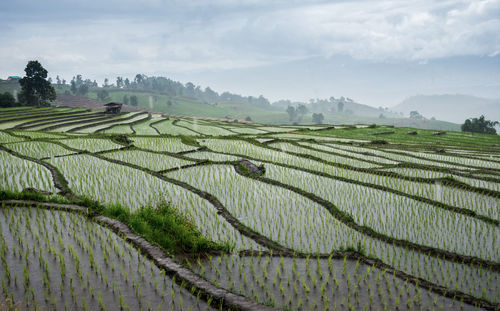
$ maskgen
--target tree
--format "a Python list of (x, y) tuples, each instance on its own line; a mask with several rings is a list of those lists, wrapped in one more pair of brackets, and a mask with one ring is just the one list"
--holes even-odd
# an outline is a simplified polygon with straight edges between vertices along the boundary
[(134, 82), (138, 84), (142, 83), (143, 78), (142, 74), (137, 74), (134, 79)]
[(77, 90), (78, 95), (83, 96), (84, 96), (88, 93), (89, 89), (88, 85), (85, 84), (81, 84), (78, 88), (78, 92)]
[(286, 110), (287, 114), (288, 112), (290, 122), (291, 122), (295, 119), (297, 112), (296, 114), (296, 110), (295, 107), (292, 106), (288, 106)]
[(46, 80), (48, 72), (37, 60), (33, 61), (29, 61), (25, 69), (26, 76), (22, 78), (19, 82), (22, 87), (22, 91), (19, 97), (25, 105), (34, 106), (48, 105), (48, 102), (56, 99), (56, 93), (54, 88), (49, 81)]
[(338, 102), (337, 107), (338, 112), (341, 112), (339, 113), (343, 112), (344, 108), (344, 103), (342, 100)]
[(123, 78), (121, 77), (117, 77), (116, 80), (116, 84), (117, 88), (122, 88), (123, 86)]
[(170, 99), (168, 100), (167, 101), (167, 106), (170, 106), (168, 107), (172, 106), (172, 103)]
[(322, 124), (322, 123), (324, 119), (324, 115), (321, 113), (313, 113), (312, 117), (313, 123), (318, 124)]
[(109, 100), (109, 94), (106, 90), (102, 89), (97, 92), (97, 96), (98, 100), (105, 101)]
[(496, 134), (496, 131), (495, 126), (500, 124), (498, 121), (485, 120), (485, 119), (484, 115), (482, 115), (478, 118), (474, 118), (465, 120), (464, 124), (462, 124), (461, 129), (464, 132), (472, 132), (490, 134)]
[(191, 82), (187, 82), (185, 86), (186, 91), (186, 95), (189, 96), (194, 96), (195, 94), (195, 87), (193, 83)]
[(250, 116), (247, 116), (245, 119), (245, 121), (247, 121), (251, 122), (252, 120)]
[(131, 95), (130, 98), (130, 105), (135, 106), (139, 105), (138, 104), (138, 99), (136, 95)]
[(124, 105), (128, 105), (129, 103), (129, 99), (127, 95), (124, 95), (123, 98), (123, 103)]
[(75, 80), (74, 79), (70, 81), (71, 86), (70, 89), (73, 94), (76, 94), (78, 90), (76, 84)]
[(0, 107), (4, 108), (7, 107), (11, 107), (15, 106), (16, 102), (14, 97), (11, 93), (7, 92), (0, 94)]
[(109, 82), (109, 79), (107, 78), (105, 78), (104, 81), (103, 87), (109, 87), (109, 83), (108, 85)]
[(130, 81), (127, 77), (124, 81), (124, 84), (126, 88), (130, 87)]
[(300, 104), (297, 108), (296, 110), (298, 114), (302, 115), (303, 117), (306, 113), (307, 115), (308, 110), (306, 106), (304, 104)]
[(410, 114), (410, 119), (424, 119), (424, 117), (419, 113), (417, 112), (419, 111), (411, 111)]

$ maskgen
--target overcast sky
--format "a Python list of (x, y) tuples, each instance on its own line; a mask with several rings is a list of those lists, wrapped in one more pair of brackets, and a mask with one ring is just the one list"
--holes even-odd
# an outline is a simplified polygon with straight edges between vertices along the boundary
[(466, 1), (374, 1), (216, 0), (208, 1), (118, 0), (108, 1), (17, 0), (2, 2), (0, 13), (0, 78), (10, 75), (21, 75), (28, 60), (38, 59), (54, 78), (57, 74), (69, 80), (77, 73), (100, 83), (106, 76), (113, 82), (117, 76), (133, 77), (137, 73), (160, 76), (211, 87), (220, 92), (225, 90), (246, 95), (263, 95), (273, 100), (282, 98), (296, 100), (345, 96), (373, 106), (392, 106), (408, 96), (419, 94), (461, 93), (500, 99), (500, 0)]

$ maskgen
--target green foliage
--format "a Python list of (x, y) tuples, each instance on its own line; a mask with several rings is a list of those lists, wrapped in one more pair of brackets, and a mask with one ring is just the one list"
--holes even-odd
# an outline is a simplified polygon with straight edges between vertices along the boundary
[(195, 146), (196, 147), (200, 147), (200, 145), (196, 140), (194, 137), (183, 135), (180, 136), (182, 143), (183, 143), (187, 145)]
[(324, 115), (321, 113), (313, 113), (312, 118), (313, 123), (318, 124), (322, 124), (324, 119)]
[(89, 86), (85, 84), (81, 84), (78, 88), (77, 94), (81, 96), (86, 96), (86, 94), (87, 94), (89, 90)]
[(288, 106), (286, 110), (287, 114), (288, 112), (290, 122), (291, 122), (296, 118), (297, 112), (295, 108), (296, 107), (290, 106)]
[(116, 219), (128, 225), (135, 233), (140, 235), (149, 241), (155, 243), (169, 253), (186, 253), (191, 254), (215, 250), (229, 250), (227, 246), (219, 245), (214, 243), (202, 236), (200, 232), (186, 219), (180, 215), (178, 211), (168, 203), (160, 203), (157, 208), (149, 207), (144, 207), (132, 212), (125, 208), (119, 205), (115, 205), (105, 208), (102, 214), (105, 216)]
[(373, 144), (377, 144), (378, 145), (383, 144), (387, 144), (389, 143), (385, 140), (373, 140), (369, 143)]
[(97, 92), (97, 99), (103, 101), (109, 101), (110, 98), (109, 95), (108, 91), (104, 89), (102, 89)]
[(138, 106), (138, 99), (136, 95), (131, 95), (129, 101), (130, 101), (130, 105), (134, 106)]
[(56, 99), (56, 93), (54, 88), (49, 81), (46, 80), (47, 76), (47, 70), (37, 61), (29, 61), (25, 69), (26, 76), (22, 78), (19, 82), (22, 87), (22, 91), (19, 95), (19, 101), (29, 106), (44, 106), (48, 105), (48, 102)]
[(73, 79), (70, 83), (71, 85), (70, 89), (72, 93), (76, 95), (78, 90), (76, 84), (76, 83)]
[(344, 103), (345, 102), (342, 101), (338, 102), (337, 107), (338, 112), (342, 113), (344, 109)]
[(7, 92), (0, 94), (0, 107), (4, 108), (7, 107), (12, 107), (16, 105), (16, 102), (14, 97), (11, 93)]
[(45, 196), (43, 194), (34, 192), (15, 192), (7, 190), (0, 190), (0, 200), (26, 200), (41, 201), (45, 200)]
[(487, 134), (496, 134), (496, 131), (495, 126), (499, 124), (499, 122), (497, 121), (485, 120), (485, 119), (484, 115), (482, 115), (478, 118), (474, 118), (465, 120), (464, 124), (460, 127), (463, 132), (471, 132)]
[(241, 163), (238, 163), (238, 168), (240, 172), (244, 175), (250, 175), (250, 171), (246, 166)]
[(424, 119), (424, 117), (419, 113), (417, 112), (419, 111), (411, 111), (410, 114), (410, 119)]

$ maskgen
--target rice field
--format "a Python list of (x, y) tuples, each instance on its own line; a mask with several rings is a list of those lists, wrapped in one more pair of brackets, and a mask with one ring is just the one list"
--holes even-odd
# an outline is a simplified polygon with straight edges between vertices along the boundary
[[(467, 147), (450, 139), (470, 141), (470, 137), (461, 133), (433, 137), (409, 136), (407, 142), (375, 144), (355, 132), (369, 130), (365, 127), (344, 129), (340, 126), (267, 126), (149, 114), (128, 113), (117, 116), (72, 109), (46, 108), (42, 109), (0, 110), (0, 191), (18, 193), (39, 191), (46, 200), (67, 200), (67, 194), (95, 201), (107, 209), (119, 205), (131, 211), (168, 202), (183, 219), (210, 241), (230, 246), (227, 252), (171, 257), (217, 290), (230, 292), (255, 303), (256, 309), (303, 310), (499, 310), (500, 303), (500, 137), (486, 135)], [(2, 199), (0, 213), (0, 296), (11, 307), (34, 310), (205, 310), (230, 308), (223, 302), (216, 306), (211, 296), (169, 276), (136, 248), (110, 229), (79, 213), (5, 204)], [(436, 140), (432, 150), (427, 142), (432, 139)]]

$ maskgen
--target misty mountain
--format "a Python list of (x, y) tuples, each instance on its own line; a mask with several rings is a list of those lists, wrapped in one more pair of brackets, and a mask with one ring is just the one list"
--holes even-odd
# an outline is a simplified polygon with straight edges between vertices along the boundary
[(301, 102), (293, 102), (289, 100), (282, 100), (272, 103), (272, 107), (279, 107), (285, 111), (288, 106), (292, 106), (296, 107), (300, 105), (305, 105), (310, 112), (323, 113), (335, 113), (339, 114), (378, 118), (381, 116), (384, 118), (398, 118), (402, 116), (398, 113), (383, 107), (376, 108), (368, 105), (359, 103), (349, 98), (341, 97), (337, 98), (331, 97), (328, 99), (311, 99), (309, 103)]
[(463, 123), (466, 119), (483, 115), (488, 119), (493, 120), (500, 120), (500, 99), (489, 99), (466, 95), (419, 95), (408, 98), (396, 106), (392, 107), (393, 110), (403, 112), (407, 117), (411, 111), (417, 111), (422, 115), (427, 118), (435, 117), (436, 119), (459, 123)]

